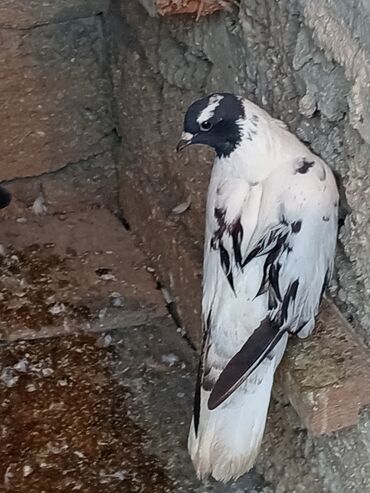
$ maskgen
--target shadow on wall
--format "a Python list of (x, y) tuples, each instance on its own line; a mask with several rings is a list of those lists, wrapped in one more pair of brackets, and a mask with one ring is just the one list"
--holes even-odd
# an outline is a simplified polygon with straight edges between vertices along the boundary
[(11, 193), (7, 190), (4, 187), (0, 186), (0, 209), (7, 207), (10, 204), (11, 200)]

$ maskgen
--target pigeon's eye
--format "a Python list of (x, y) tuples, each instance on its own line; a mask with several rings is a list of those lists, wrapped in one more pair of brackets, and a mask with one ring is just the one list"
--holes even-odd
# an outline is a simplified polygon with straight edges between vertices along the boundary
[(212, 128), (212, 124), (209, 120), (205, 121), (201, 123), (200, 124), (200, 129), (203, 131), (207, 131), (211, 129)]

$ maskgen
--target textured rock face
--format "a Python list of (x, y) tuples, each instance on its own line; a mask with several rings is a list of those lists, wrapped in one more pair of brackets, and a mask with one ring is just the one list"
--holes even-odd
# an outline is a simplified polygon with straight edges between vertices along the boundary
[[(212, 157), (205, 149), (192, 149), (179, 158), (174, 151), (182, 126), (182, 117), (189, 103), (204, 93), (222, 90), (243, 94), (286, 122), (291, 130), (327, 161), (339, 175), (344, 189), (344, 211), (352, 210), (341, 231), (337, 262), (336, 300), (366, 340), (370, 341), (370, 275), (368, 259), (370, 255), (370, 235), (368, 201), (370, 189), (368, 174), (370, 143), (368, 110), (370, 38), (368, 32), (370, 13), (367, 3), (323, 0), (241, 0), (240, 7), (230, 14), (219, 13), (196, 22), (188, 17), (152, 18), (136, 0), (114, 0), (109, 25), (111, 35), (114, 85), (123, 142), (119, 158), (120, 201), (124, 215), (149, 255), (163, 282), (178, 302), (182, 318), (192, 340), (199, 342), (200, 326), (199, 303), (205, 194)], [(363, 465), (369, 462), (368, 426), (365, 414), (359, 426), (330, 438), (314, 439), (302, 436), (303, 453), (311, 468), (322, 476), (329, 491), (364, 491), (370, 488), (370, 476)]]
[(110, 84), (107, 75), (107, 52), (104, 40), (102, 18), (98, 14), (105, 6), (104, 2), (64, 1), (55, 3), (11, 1), (0, 2), (0, 43), (2, 47), (0, 58), (0, 106), (1, 110), (0, 129), (0, 180), (37, 175), (54, 170), (99, 154), (109, 149), (112, 143), (112, 123), (110, 111)]
[(50, 0), (43, 1), (39, 0), (31, 0), (27, 2), (20, 0), (2, 0), (0, 7), (0, 28), (27, 29), (37, 26), (66, 21), (77, 18), (87, 17), (99, 14), (105, 10), (108, 4), (108, 0), (60, 0), (57, 2)]

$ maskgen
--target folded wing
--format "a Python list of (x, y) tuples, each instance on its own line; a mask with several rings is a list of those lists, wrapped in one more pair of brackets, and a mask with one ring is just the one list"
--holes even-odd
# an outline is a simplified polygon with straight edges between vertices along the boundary
[[(208, 220), (208, 251), (206, 242), (203, 311), (207, 321), (205, 343), (199, 378), (201, 384), (211, 391), (208, 403), (209, 409), (214, 409), (227, 399), (271, 353), (285, 332), (307, 335), (312, 331), (322, 294), (331, 274), (335, 248), (337, 224), (337, 194), (334, 180), (329, 170), (323, 174), (320, 163), (311, 162), (303, 174), (293, 165), (272, 175), (264, 183), (251, 187), (239, 182), (229, 183), (215, 191), (213, 220)], [(239, 350), (230, 355), (228, 336), (237, 341), (238, 335), (233, 336), (233, 325), (238, 316), (245, 320), (245, 334)]]

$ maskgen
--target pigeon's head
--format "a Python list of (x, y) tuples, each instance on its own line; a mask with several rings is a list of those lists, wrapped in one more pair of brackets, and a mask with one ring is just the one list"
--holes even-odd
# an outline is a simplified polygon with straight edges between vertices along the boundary
[(187, 110), (184, 121), (184, 130), (176, 151), (180, 151), (189, 145), (196, 144), (203, 144), (212, 147), (216, 152), (219, 157), (223, 156), (228, 157), (240, 143), (242, 138), (242, 122), (245, 116), (244, 106), (242, 98), (229, 93), (217, 93), (205, 97), (193, 103)]
[(11, 193), (7, 190), (4, 188), (0, 186), (0, 209), (7, 207), (10, 204), (11, 200)]

